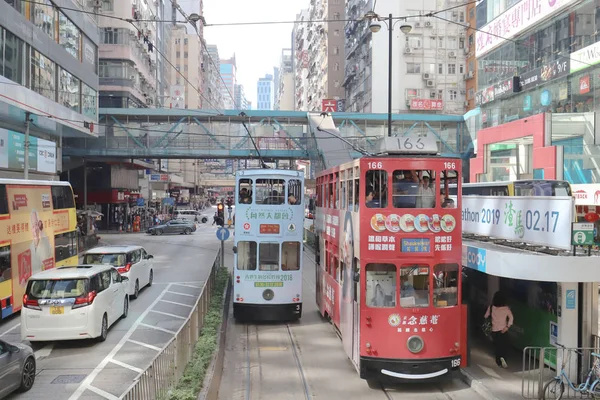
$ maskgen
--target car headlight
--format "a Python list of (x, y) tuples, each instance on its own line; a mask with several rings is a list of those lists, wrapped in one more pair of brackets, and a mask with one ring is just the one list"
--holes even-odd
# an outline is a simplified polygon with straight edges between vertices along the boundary
[(424, 347), (424, 343), (422, 338), (418, 336), (415, 335), (408, 338), (407, 343), (407, 347), (410, 352), (414, 354), (418, 353), (422, 351)]
[(268, 301), (272, 300), (274, 298), (274, 294), (273, 290), (269, 289), (266, 289), (263, 293), (263, 298)]

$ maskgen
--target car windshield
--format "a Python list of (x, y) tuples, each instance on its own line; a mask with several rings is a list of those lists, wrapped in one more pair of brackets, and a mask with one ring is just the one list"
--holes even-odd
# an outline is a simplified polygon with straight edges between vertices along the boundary
[(126, 254), (114, 254), (104, 253), (102, 254), (86, 254), (84, 258), (84, 264), (92, 264), (111, 265), (116, 267), (120, 267), (125, 265), (126, 261)]
[(82, 296), (86, 294), (88, 289), (88, 279), (71, 279), (55, 280), (52, 279), (48, 280), (30, 280), (26, 292), (28, 297), (38, 299), (55, 299), (74, 298)]

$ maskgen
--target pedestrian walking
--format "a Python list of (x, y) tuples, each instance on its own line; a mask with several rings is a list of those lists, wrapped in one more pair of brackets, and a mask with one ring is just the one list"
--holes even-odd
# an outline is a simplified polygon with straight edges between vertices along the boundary
[(506, 363), (508, 344), (508, 337), (507, 333), (513, 323), (513, 315), (507, 304), (506, 297), (499, 291), (494, 294), (492, 303), (488, 308), (485, 314), (485, 318), (491, 318), (491, 324), (492, 326), (491, 333), (494, 345), (495, 355), (495, 360), (497, 365), (507, 369), (507, 361)]

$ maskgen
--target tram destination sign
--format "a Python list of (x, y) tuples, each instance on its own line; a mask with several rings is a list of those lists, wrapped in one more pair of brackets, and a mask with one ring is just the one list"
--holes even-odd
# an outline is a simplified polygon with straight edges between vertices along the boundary
[(490, 197), (486, 196), (462, 196), (462, 211), (463, 233), (467, 233), (507, 240), (523, 242), (567, 250), (571, 249), (571, 225), (573, 216), (574, 200), (570, 197), (521, 197), (499, 196)]
[(384, 153), (391, 154), (403, 153), (418, 154), (435, 154), (439, 152), (437, 141), (434, 135), (420, 134), (412, 132), (405, 135), (390, 137), (384, 137), (379, 139), (376, 143), (376, 148), (374, 152), (384, 154)]

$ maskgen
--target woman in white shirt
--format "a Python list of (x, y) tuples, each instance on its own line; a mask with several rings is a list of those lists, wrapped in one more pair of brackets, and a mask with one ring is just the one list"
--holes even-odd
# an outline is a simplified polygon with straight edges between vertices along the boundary
[(419, 185), (417, 203), (417, 208), (433, 208), (435, 205), (435, 193), (434, 189), (430, 185), (430, 180), (429, 176), (423, 176), (420, 181), (421, 184)]

